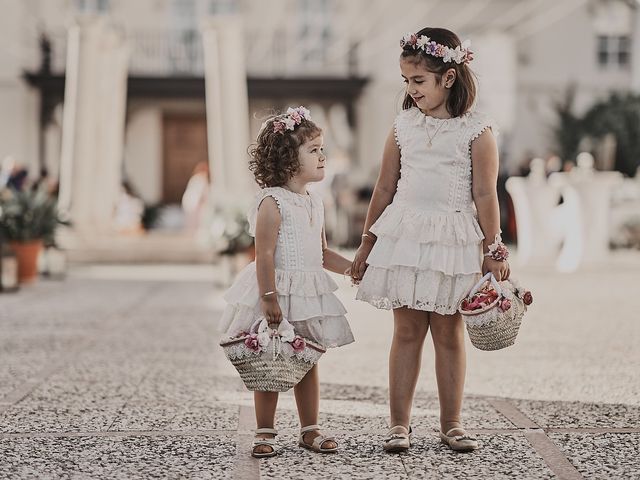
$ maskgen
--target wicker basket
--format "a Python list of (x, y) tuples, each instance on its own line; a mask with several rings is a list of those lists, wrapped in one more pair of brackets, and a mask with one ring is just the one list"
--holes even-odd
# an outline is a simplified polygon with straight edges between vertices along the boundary
[(293, 327), (287, 320), (282, 320), (277, 330), (269, 328), (266, 319), (258, 319), (251, 328), (249, 332), (245, 332), (232, 339), (223, 340), (220, 344), (223, 348), (227, 357), (237, 370), (247, 389), (253, 391), (261, 391), (282, 392), (287, 391), (299, 383), (306, 374), (317, 362), (321, 356), (326, 351), (323, 347), (308, 339), (295, 335)]
[[(498, 283), (492, 274), (488, 273), (472, 288), (461, 302), (458, 310), (462, 315), (472, 344), (478, 349), (488, 351), (503, 349), (514, 344), (521, 324), (522, 318), (527, 308), (524, 299), (525, 294), (528, 294), (528, 299), (532, 298), (530, 292), (527, 292), (509, 280)], [(475, 310), (464, 310), (463, 304), (470, 301), (475, 294), (484, 286), (488, 281), (497, 293), (497, 298), (489, 304)], [(510, 301), (510, 307), (504, 311), (501, 307), (501, 303), (506, 300)]]

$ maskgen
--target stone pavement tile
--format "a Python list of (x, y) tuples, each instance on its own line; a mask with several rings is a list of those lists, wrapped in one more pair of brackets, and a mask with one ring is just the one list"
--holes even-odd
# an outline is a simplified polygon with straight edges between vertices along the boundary
[(318, 454), (297, 446), (298, 439), (296, 434), (288, 433), (278, 436), (279, 453), (276, 457), (260, 460), (260, 479), (306, 478), (319, 480), (326, 479), (408, 479), (407, 475), (399, 457), (383, 454), (377, 438), (372, 438), (368, 435), (359, 435), (339, 436), (340, 451), (334, 454)]
[(640, 406), (633, 406), (621, 404), (604, 404), (573, 402), (554, 402), (519, 400), (512, 400), (519, 410), (543, 428), (598, 427), (615, 428), (636, 427), (640, 426)]
[(171, 430), (237, 430), (238, 426), (238, 417), (239, 407), (236, 405), (232, 405), (221, 403), (213, 403), (206, 407), (199, 407), (189, 406), (183, 409), (172, 419), (167, 428)]
[[(465, 427), (469, 429), (491, 428), (500, 429), (505, 429), (514, 428), (514, 425), (502, 415), (485, 399), (473, 396), (469, 396), (464, 398), (462, 409), (462, 422)], [(420, 427), (432, 430), (439, 428), (439, 402), (436, 393), (424, 392), (417, 392), (416, 395), (412, 412), (412, 425), (415, 427)]]
[(214, 394), (215, 390), (212, 383), (203, 382), (185, 374), (182, 376), (166, 376), (162, 378), (147, 376), (140, 384), (129, 400), (136, 403), (156, 403), (179, 404), (192, 403), (197, 402), (202, 405), (206, 405), (215, 400)]
[(348, 400), (360, 400), (369, 403), (388, 405), (388, 393), (386, 388), (371, 386), (355, 385), (351, 384), (321, 383), (321, 399)]
[(134, 382), (125, 383), (121, 381), (72, 381), (56, 380), (54, 381), (47, 381), (32, 391), (25, 401), (29, 404), (56, 407), (72, 407), (70, 408), (114, 405), (118, 406), (124, 404), (135, 391), (137, 386)]
[(143, 403), (128, 403), (118, 410), (113, 422), (109, 427), (109, 431), (128, 431), (133, 430), (140, 431), (167, 430), (170, 423), (180, 412), (183, 407), (177, 404)]
[(135, 360), (131, 358), (119, 359), (112, 356), (111, 358), (102, 360), (83, 358), (79, 360), (75, 358), (72, 363), (59, 370), (50, 376), (48, 382), (55, 382), (63, 381), (72, 382), (96, 382), (100, 383), (104, 382), (111, 383), (119, 382), (125, 384), (131, 383), (138, 384), (148, 373), (151, 368), (151, 366), (145, 362)]
[(100, 437), (82, 436), (55, 438), (0, 438), (0, 478), (45, 478), (49, 479), (68, 478), (97, 478), (130, 479), (168, 478), (219, 479), (230, 478), (236, 449), (235, 441), (226, 436), (172, 436)]
[(0, 414), (0, 433), (51, 432), (105, 431), (113, 422), (118, 412), (119, 405), (99, 405), (70, 407), (64, 406), (53, 407), (40, 404), (30, 404), (26, 402), (21, 402)]
[(477, 435), (478, 439), (481, 444), (481, 448), (471, 453), (455, 453), (446, 446), (442, 444), (435, 433), (428, 435), (416, 435), (412, 437), (413, 445), (408, 453), (400, 455), (411, 479), (474, 479), (485, 480), (522, 478), (531, 479), (549, 479), (556, 478), (552, 471), (548, 468), (544, 461), (534, 450), (523, 435), (517, 433), (510, 435)]
[(159, 430), (182, 431), (215, 430), (236, 430), (238, 426), (238, 406), (225, 403), (212, 402), (208, 407), (195, 407), (191, 405), (183, 404), (149, 403), (128, 403), (119, 410), (113, 423), (110, 427), (109, 431), (146, 431)]
[(604, 433), (600, 434), (556, 433), (550, 433), (549, 436), (555, 444), (559, 446), (570, 461), (585, 478), (606, 480), (613, 479), (625, 479), (640, 478), (640, 433)]

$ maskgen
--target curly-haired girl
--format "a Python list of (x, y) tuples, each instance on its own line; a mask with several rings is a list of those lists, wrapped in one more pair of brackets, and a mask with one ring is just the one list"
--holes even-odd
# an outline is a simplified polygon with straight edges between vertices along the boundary
[[(296, 333), (327, 348), (340, 346), (353, 342), (353, 336), (345, 316), (346, 310), (334, 293), (338, 286), (322, 268), (342, 274), (350, 268), (352, 262), (328, 248), (324, 231), (324, 212), (321, 198), (305, 189), (308, 183), (321, 181), (324, 177), (325, 160), (322, 131), (313, 123), (306, 107), (288, 108), (286, 114), (275, 116), (265, 122), (251, 151), (250, 167), (261, 190), (249, 215), (250, 231), (255, 236), (256, 260), (243, 270), (225, 296), (228, 305), (222, 317), (222, 327), (231, 338), (247, 330), (264, 316), (270, 324), (279, 324), (284, 317), (293, 325)], [(319, 393), (318, 369), (316, 364), (294, 388), (301, 427), (299, 445), (320, 453), (336, 452), (338, 446), (335, 439), (322, 434), (318, 425)], [(254, 391), (257, 428), (251, 454), (255, 457), (268, 457), (276, 455), (274, 423), (278, 392)]]

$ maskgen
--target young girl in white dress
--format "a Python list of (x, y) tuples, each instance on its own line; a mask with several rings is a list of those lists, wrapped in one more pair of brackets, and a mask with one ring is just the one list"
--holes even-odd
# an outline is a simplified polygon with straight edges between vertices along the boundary
[[(337, 347), (353, 342), (353, 336), (345, 316), (345, 308), (333, 292), (339, 287), (323, 269), (343, 274), (351, 267), (351, 262), (327, 247), (324, 229), (324, 211), (321, 197), (307, 191), (307, 184), (324, 179), (325, 160), (322, 131), (310, 119), (309, 110), (299, 106), (265, 122), (251, 151), (250, 167), (261, 190), (249, 215), (250, 231), (255, 237), (256, 260), (241, 271), (224, 298), (229, 303), (222, 317), (222, 328), (230, 338), (249, 329), (258, 318), (265, 317), (272, 324), (278, 324), (284, 317), (293, 325), (297, 334), (312, 340), (326, 348)], [(337, 451), (335, 439), (322, 434), (318, 425), (319, 395), (318, 369), (316, 364), (294, 388), (301, 427), (299, 445), (317, 452), (328, 453)], [(257, 428), (251, 454), (256, 457), (269, 457), (276, 454), (274, 424), (278, 392), (255, 391), (254, 396)]]
[(493, 272), (499, 282), (509, 277), (509, 267), (507, 261), (491, 258), (489, 246), (500, 241), (499, 212), (497, 194), (498, 154), (491, 121), (482, 113), (471, 110), (476, 94), (474, 78), (468, 64), (472, 58), (471, 52), (452, 31), (439, 28), (426, 28), (401, 39), (400, 69), (407, 88), (403, 106), (386, 141), (381, 168), (368, 211), (363, 237), (352, 267), (352, 278), (360, 283), (357, 298), (382, 309), (394, 309), (394, 334), (389, 358), (390, 430), (382, 445), (386, 451), (404, 451), (410, 447), (410, 412), (420, 369), (423, 344), (429, 328), (434, 343), (440, 411), (440, 439), (454, 450), (464, 451), (478, 448), (477, 440), (463, 429), (460, 418), (466, 365), (463, 321), (457, 310), (458, 304), (482, 273)]

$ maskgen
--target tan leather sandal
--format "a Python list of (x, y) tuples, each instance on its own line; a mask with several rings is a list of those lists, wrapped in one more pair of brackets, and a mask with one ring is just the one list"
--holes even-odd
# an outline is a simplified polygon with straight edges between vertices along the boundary
[[(445, 434), (445, 433), (440, 432), (440, 438), (442, 443), (448, 445), (453, 450), (459, 452), (467, 452), (475, 450), (479, 448), (479, 445), (476, 437), (468, 434), (464, 428), (460, 427), (454, 427)], [(462, 434), (459, 435), (452, 435), (456, 430), (457, 431)]]
[[(275, 447), (276, 445), (276, 440), (275, 438), (278, 434), (277, 430), (269, 428), (260, 428), (255, 430), (255, 435), (266, 434), (270, 434), (274, 436), (274, 438), (254, 438), (252, 445), (252, 451), (251, 455), (256, 458), (264, 458), (276, 456), (277, 452)], [(256, 452), (256, 446), (266, 446), (271, 448), (271, 452)]]
[(383, 443), (383, 448), (385, 452), (392, 453), (398, 453), (407, 451), (410, 448), (411, 444), (410, 438), (412, 433), (412, 429), (410, 425), (408, 428), (402, 425), (396, 425), (389, 429)]
[(310, 425), (305, 427), (301, 428), (300, 432), (299, 441), (299, 446), (310, 450), (319, 453), (334, 453), (338, 450), (337, 446), (333, 448), (323, 448), (323, 444), (328, 441), (333, 441), (331, 442), (337, 443), (334, 437), (326, 436), (321, 434), (314, 439), (312, 444), (309, 444), (304, 441), (304, 437), (305, 433), (312, 431), (316, 431), (320, 430), (320, 425)]

